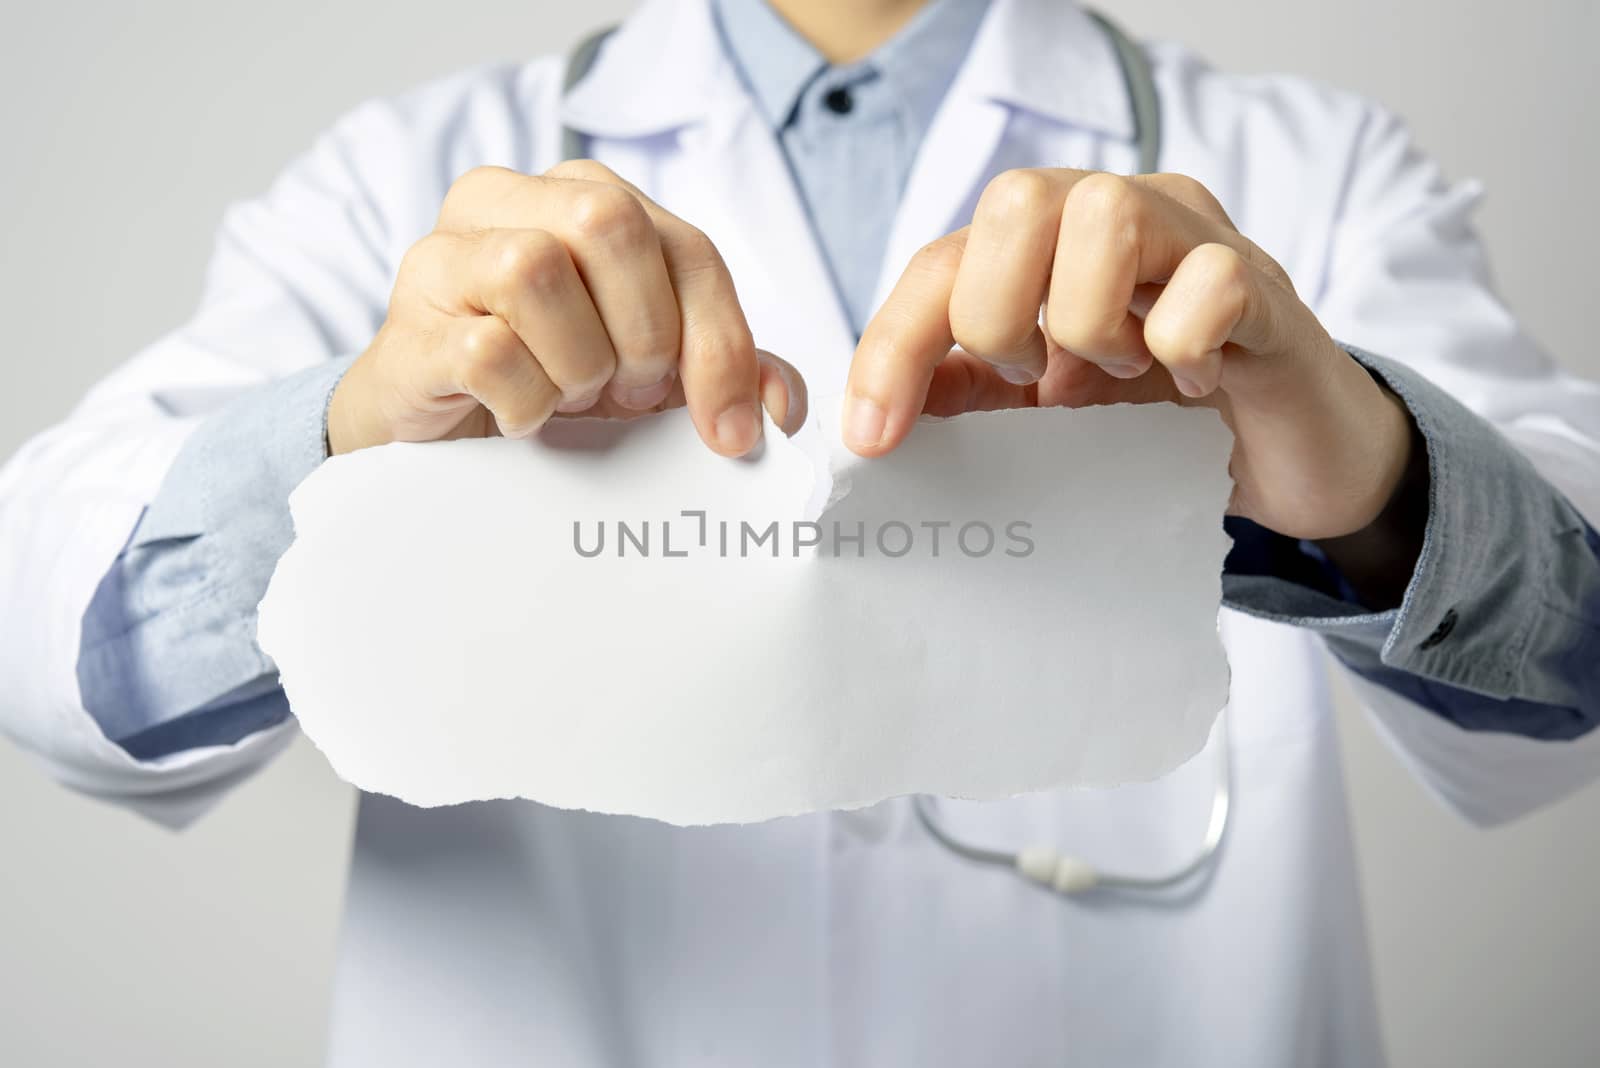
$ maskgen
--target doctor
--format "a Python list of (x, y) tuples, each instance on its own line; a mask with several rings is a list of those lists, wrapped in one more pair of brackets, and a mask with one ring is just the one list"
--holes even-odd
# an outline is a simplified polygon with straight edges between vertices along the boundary
[[(421, 811), (379, 796), (362, 799), (338, 972), (332, 1065), (1380, 1064), (1380, 1049), (1320, 646), (1332, 648), (1405, 761), (1470, 819), (1492, 824), (1564, 796), (1600, 771), (1600, 387), (1561, 373), (1492, 293), (1469, 218), (1476, 190), (1447, 184), (1394, 118), (1368, 102), (1289, 77), (1231, 77), (1172, 45), (1147, 48), (1162, 114), (1161, 174), (1137, 177), (1137, 118), (1111, 37), (1067, 0), (647, 0), (569, 91), (559, 56), (457, 76), (347, 115), (262, 198), (227, 214), (200, 309), (190, 323), (136, 356), (0, 473), (0, 724), (68, 784), (179, 827), (281, 750), (294, 728), (272, 666), (253, 644), (254, 606), (290, 537), (286, 494), (327, 455), (399, 440), (530, 433), (565, 413), (629, 414), (686, 403), (708, 447), (733, 457), (757, 443), (760, 403), (791, 428), (813, 394), (844, 393), (846, 443), (867, 457), (894, 450), (922, 411), (1128, 401), (1215, 405), (1237, 433), (1224, 635), (1233, 669), (1231, 752), (1237, 809), (1222, 852), (1195, 879), (1152, 899), (1062, 898), (940, 849), (904, 801), (747, 827), (681, 828), (505, 802)], [(1159, 782), (1113, 791), (940, 806), (950, 833), (1005, 849), (1046, 842), (1121, 871), (1161, 872), (1182, 864), (1205, 830), (1213, 752)], [(449, 581), (449, 560), (421, 560), (396, 582)], [(563, 126), (582, 134), (587, 160), (562, 161)], [(550, 666), (528, 651), (530, 699)]]

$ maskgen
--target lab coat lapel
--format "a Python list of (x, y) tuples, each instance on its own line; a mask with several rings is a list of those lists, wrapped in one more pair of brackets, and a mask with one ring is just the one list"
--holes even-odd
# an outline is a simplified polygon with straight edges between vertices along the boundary
[(957, 215), (974, 194), (975, 188), (987, 178), (990, 162), (1004, 132), (1009, 113), (1002, 104), (957, 92), (959, 80), (937, 114), (919, 151), (892, 226), (872, 305), (880, 306), (920, 246), (967, 223)]
[(708, 233), (726, 259), (758, 345), (776, 352), (800, 369), (815, 397), (841, 391), (856, 341), (799, 192), (775, 138), (741, 87), (705, 126), (682, 132), (681, 178), (671, 188), (673, 207)]
[[(707, 0), (648, 0), (607, 42), (590, 73), (568, 93), (561, 110), (566, 123), (596, 137), (597, 154), (612, 150), (631, 165), (623, 172), (715, 240), (728, 262), (758, 344), (775, 349), (802, 369), (817, 397), (841, 390), (855, 340), (787, 164), (724, 49)], [(1106, 37), (1079, 6), (1064, 0), (994, 0), (918, 154), (891, 232), (875, 299), (880, 303), (920, 245), (967, 222), (961, 216), (996, 165), (996, 155), (1016, 113), (1128, 140), (1134, 127), (1119, 64)]]
[(590, 73), (567, 94), (561, 110), (565, 123), (593, 137), (594, 153), (604, 161), (617, 160), (620, 169), (666, 208), (707, 233), (726, 259), (757, 344), (778, 353), (802, 370), (815, 397), (842, 390), (855, 339), (793, 178), (773, 134), (762, 119), (724, 49), (707, 0), (648, 0), (606, 43)]
[[(1079, 5), (1061, 0), (994, 0), (920, 147), (894, 224), (874, 297), (880, 305), (919, 246), (969, 223), (969, 207), (997, 168), (996, 158), (1015, 113), (1025, 113), (1049, 123), (1092, 130), (1127, 142), (1135, 130), (1120, 65), (1105, 34)], [(1025, 161), (1025, 165), (1060, 166), (1062, 161), (1041, 158)]]

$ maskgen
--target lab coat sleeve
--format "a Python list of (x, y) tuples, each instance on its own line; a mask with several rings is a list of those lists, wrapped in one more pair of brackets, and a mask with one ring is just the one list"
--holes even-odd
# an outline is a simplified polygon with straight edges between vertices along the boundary
[[(1448, 802), (1477, 823), (1501, 822), (1568, 794), (1600, 775), (1600, 730), (1555, 741), (1466, 728), (1431, 712), (1381, 677), (1383, 667), (1490, 695), (1562, 704), (1595, 701), (1594, 664), (1581, 663), (1574, 650), (1594, 649), (1600, 614), (1593, 528), (1600, 525), (1600, 387), (1563, 371), (1524, 331), (1494, 291), (1470, 214), (1480, 195), (1474, 184), (1449, 185), (1395, 117), (1371, 107), (1360, 132), (1337, 210), (1327, 275), (1311, 303), (1334, 336), (1391, 361), (1367, 357), (1368, 365), (1406, 400), (1429, 440), (1433, 500), (1429, 540), (1403, 607), (1384, 627), (1381, 670), (1352, 673), (1356, 690), (1408, 763)], [(1487, 424), (1473, 428), (1426, 394), (1436, 388), (1452, 396)], [(1353, 632), (1329, 640), (1356, 664), (1366, 644)]]
[[(192, 596), (171, 598), (178, 611), (204, 598), (233, 598), (232, 647), (186, 642), (181, 621), (154, 622), (136, 598), (124, 623), (165, 631), (130, 663), (131, 675), (215, 677), (217, 690), (244, 683), (231, 697), (253, 703), (236, 738), (140, 759), (115, 742), (84, 704), (79, 671), (86, 617), (102, 583), (131, 544), (180, 546), (203, 537), (220, 519), (248, 521), (230, 511), (242, 497), (227, 479), (228, 456), (195, 463), (186, 497), (163, 503), (156, 528), (133, 534), (181, 457), (217, 423), (292, 411), (297, 430), (234, 458), (238, 480), (279, 478), (268, 497), (285, 495), (316, 434), (341, 359), (363, 351), (383, 319), (396, 265), (405, 249), (429, 227), (452, 177), (478, 163), (528, 167), (532, 110), (551, 117), (560, 64), (545, 62), (472, 72), (398, 98), (364, 105), (343, 119), (258, 199), (233, 207), (223, 220), (198, 311), (186, 325), (139, 353), (91, 391), (65, 421), (30, 440), (0, 470), (0, 711), (0, 728), (65, 783), (175, 826), (188, 821), (287, 744), (294, 725), (276, 708), (271, 666), (253, 647), (255, 576), (220, 590), (201, 553), (193, 556)], [(229, 693), (191, 693), (196, 708)], [(212, 441), (239, 443), (239, 435), (209, 433)], [(119, 710), (100, 709), (103, 718), (115, 724)], [(205, 666), (185, 665), (184, 656), (204, 657)], [(99, 633), (95, 642), (116, 641), (117, 633)], [(281, 463), (265, 453), (282, 445)], [(208, 671), (232, 657), (234, 666)]]

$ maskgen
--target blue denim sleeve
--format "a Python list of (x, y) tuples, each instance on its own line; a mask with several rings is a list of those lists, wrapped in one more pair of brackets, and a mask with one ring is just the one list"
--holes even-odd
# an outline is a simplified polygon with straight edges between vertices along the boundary
[(1228, 521), (1236, 542), (1224, 570), (1226, 603), (1247, 613), (1316, 630), (1348, 668), (1467, 730), (1506, 732), (1544, 740), (1573, 739), (1600, 725), (1600, 535), (1498, 431), (1415, 371), (1359, 350), (1346, 349), (1405, 402), (1428, 451), (1428, 515), (1422, 548), (1400, 607), (1382, 612), (1368, 611), (1316, 548), (1240, 520)]
[(248, 392), (203, 422), (187, 441), (121, 554), (101, 581), (83, 621), (77, 673), (84, 705), (105, 734), (137, 759), (148, 760), (190, 748), (231, 744), (290, 715), (272, 664), (255, 643), (255, 613), (277, 561), (293, 537), (287, 502), (290, 491), (326, 458), (326, 408), (332, 392), (351, 360), (332, 361)]

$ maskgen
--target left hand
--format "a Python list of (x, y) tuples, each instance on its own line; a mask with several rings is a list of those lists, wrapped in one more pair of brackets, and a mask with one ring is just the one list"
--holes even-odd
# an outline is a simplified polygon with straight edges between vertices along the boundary
[(1330, 338), (1278, 264), (1238, 232), (1216, 199), (1198, 181), (1179, 175), (1121, 176), (1064, 169), (1006, 171), (989, 182), (970, 225), (921, 249), (864, 332), (850, 371), (844, 414), (845, 443), (862, 456), (886, 455), (908, 436), (918, 416), (1010, 407), (1165, 401), (1216, 408), (1237, 436), (1230, 467), (1236, 486), (1229, 509), (1289, 537), (1332, 540), (1373, 525), (1393, 497), (1411, 458), (1410, 420), (1405, 408)]

